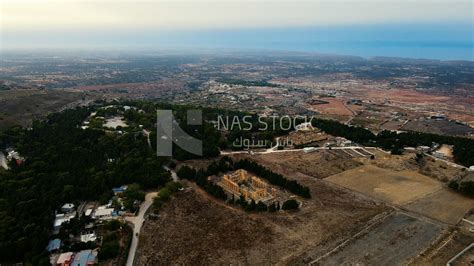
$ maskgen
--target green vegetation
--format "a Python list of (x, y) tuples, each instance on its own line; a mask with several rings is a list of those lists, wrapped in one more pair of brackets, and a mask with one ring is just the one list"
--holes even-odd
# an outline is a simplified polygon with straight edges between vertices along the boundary
[(168, 162), (166, 158), (157, 158), (153, 150), (149, 148), (145, 137), (129, 134), (124, 135), (108, 134), (102, 131), (90, 129), (83, 130), (78, 127), (93, 109), (89, 108), (80, 108), (50, 115), (45, 121), (33, 123), (31, 130), (15, 127), (0, 134), (0, 147), (14, 146), (26, 160), (21, 166), (13, 165), (10, 171), (0, 171), (0, 227), (2, 231), (0, 235), (0, 261), (24, 261), (36, 265), (46, 257), (45, 249), (53, 223), (54, 211), (66, 202), (76, 202), (80, 200), (99, 200), (105, 203), (112, 195), (111, 188), (125, 184), (137, 183), (144, 189), (154, 188), (166, 184), (170, 179), (170, 174), (162, 169), (162, 165)]
[(282, 206), (282, 209), (285, 210), (292, 210), (297, 209), (299, 208), (299, 204), (296, 200), (292, 199), (288, 199), (290, 200), (285, 201)]
[(468, 196), (473, 197), (474, 197), (474, 181), (463, 181), (459, 182), (455, 181), (451, 181), (448, 185), (450, 188), (454, 190), (462, 193)]
[[(244, 159), (234, 163), (231, 158), (225, 156), (218, 160), (211, 163), (206, 170), (201, 169), (197, 171), (193, 168), (185, 165), (178, 170), (177, 175), (181, 178), (193, 181), (210, 194), (219, 199), (227, 200), (227, 196), (223, 189), (208, 179), (209, 176), (216, 175), (230, 171), (240, 169), (244, 169), (251, 172), (275, 185), (301, 196), (307, 198), (311, 197), (309, 188), (301, 185), (297, 182), (293, 180), (289, 180), (283, 176), (272, 171), (260, 165), (255, 162)], [(280, 209), (279, 202), (278, 205), (273, 204), (268, 207), (263, 203), (252, 201), (249, 204), (241, 194), (238, 200), (233, 197), (228, 201), (231, 203), (241, 205), (242, 208), (247, 211), (268, 211), (273, 212)]]
[(164, 187), (159, 190), (158, 194), (153, 200), (153, 204), (154, 210), (155, 212), (161, 209), (164, 203), (168, 201), (171, 197), (171, 196), (182, 188), (182, 184), (178, 182), (174, 182), (172, 181), (167, 183)]
[(101, 260), (105, 260), (114, 258), (118, 256), (119, 252), (119, 248), (120, 246), (118, 237), (116, 233), (109, 233), (103, 237), (103, 241), (102, 244), (98, 257)]
[(268, 81), (252, 81), (237, 79), (222, 79), (218, 82), (234, 85), (250, 86), (263, 87), (279, 87), (279, 85), (267, 82)]
[(134, 202), (141, 202), (145, 200), (145, 194), (141, 189), (140, 185), (138, 184), (132, 184), (128, 186), (126, 190), (123, 194), (124, 201), (123, 202), (124, 207), (132, 212), (136, 212), (139, 208), (139, 206)]
[(180, 178), (187, 179), (194, 182), (208, 193), (213, 196), (219, 199), (226, 200), (227, 196), (223, 189), (215, 184), (211, 181), (207, 179), (209, 172), (201, 170), (197, 171), (193, 168), (186, 166), (182, 166), (177, 173)]
[(275, 173), (261, 165), (253, 161), (246, 159), (244, 159), (239, 161), (234, 164), (234, 169), (244, 169), (255, 174), (260, 177), (267, 180), (271, 184), (279, 186), (297, 195), (301, 196), (305, 198), (310, 198), (311, 196), (309, 188), (301, 185), (297, 181), (288, 179), (281, 174)]
[(453, 155), (456, 162), (467, 167), (474, 165), (474, 140), (466, 138), (460, 137), (447, 136), (432, 134), (417, 132), (410, 132), (400, 133), (384, 131), (376, 135), (364, 128), (345, 125), (335, 121), (330, 120), (314, 119), (313, 118), (312, 125), (319, 128), (329, 134), (336, 136), (341, 136), (358, 143), (368, 145), (377, 146), (392, 151), (393, 154), (399, 154), (403, 149), (403, 147), (414, 147), (423, 145), (430, 146), (434, 143), (454, 145), (453, 151)]

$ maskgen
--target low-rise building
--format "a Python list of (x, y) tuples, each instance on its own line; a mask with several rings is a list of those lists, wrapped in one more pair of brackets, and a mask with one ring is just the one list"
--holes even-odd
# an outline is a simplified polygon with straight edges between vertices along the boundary
[(95, 232), (87, 232), (83, 234), (81, 234), (80, 240), (81, 238), (81, 242), (93, 242), (97, 240), (97, 234), (96, 236)]
[(71, 266), (86, 266), (95, 265), (97, 261), (96, 256), (97, 258), (97, 251), (91, 250), (83, 250), (75, 254), (74, 259), (72, 262)]
[(115, 195), (119, 195), (125, 192), (128, 187), (127, 185), (122, 185), (122, 186), (114, 188), (112, 188), (112, 190), (114, 194)]
[(72, 264), (74, 257), (74, 253), (72, 252), (65, 252), (67, 253), (62, 253), (60, 254), (56, 263), (57, 266), (69, 266)]
[(65, 213), (68, 213), (73, 211), (75, 206), (73, 206), (75, 205), (71, 203), (67, 203), (65, 204), (61, 207), (61, 211)]
[(92, 216), (93, 219), (97, 219), (102, 220), (111, 219), (113, 215), (114, 209), (115, 208), (107, 208), (107, 206), (99, 206)]
[(75, 218), (75, 213), (66, 214), (60, 213), (58, 214), (56, 214), (53, 226), (55, 230), (59, 230), (59, 229), (64, 222), (69, 222), (71, 219)]
[(61, 245), (61, 240), (57, 238), (56, 239), (50, 240), (46, 249), (47, 249), (48, 252), (52, 252), (57, 251), (60, 249)]

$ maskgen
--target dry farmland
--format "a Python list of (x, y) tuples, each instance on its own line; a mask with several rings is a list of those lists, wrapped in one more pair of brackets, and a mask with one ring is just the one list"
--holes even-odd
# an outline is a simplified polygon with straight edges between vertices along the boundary
[(398, 265), (406, 263), (425, 249), (428, 248), (432, 241), (436, 239), (443, 229), (442, 225), (407, 215), (406, 213), (395, 212), (388, 216), (377, 226), (359, 238), (355, 239), (337, 251), (317, 262), (323, 265), (347, 265), (351, 264), (364, 265)]
[(283, 166), (281, 167), (292, 171), (294, 172), (299, 172), (317, 178), (322, 178), (339, 173), (359, 166), (362, 164), (357, 161), (349, 154), (342, 151), (334, 150), (322, 150), (308, 153), (300, 152), (294, 152), (282, 154), (277, 153), (260, 155), (259, 158), (266, 164)]
[[(330, 265), (353, 264), (393, 265), (408, 264), (425, 264), (431, 260), (443, 263), (465, 247), (466, 237), (462, 234), (446, 245), (456, 247), (447, 251), (442, 242), (452, 231), (452, 226), (474, 206), (473, 200), (450, 191), (437, 179), (418, 173), (419, 167), (413, 161), (411, 155), (392, 156), (374, 149), (369, 150), (377, 159), (372, 159), (360, 148), (358, 152), (332, 149), (307, 153), (301, 152), (273, 153), (255, 155), (237, 154), (231, 156), (234, 160), (249, 158), (310, 188), (312, 199), (297, 198), (302, 204), (300, 210), (293, 212), (280, 211), (276, 213), (247, 213), (239, 207), (217, 200), (192, 183), (185, 181), (188, 188), (176, 194), (160, 213), (158, 218), (146, 222), (141, 235), (138, 253), (139, 265), (171, 264), (190, 264), (197, 261), (201, 264), (318, 264)], [(188, 163), (196, 167), (205, 167), (210, 161), (193, 160)]]
[(328, 181), (375, 198), (397, 205), (404, 204), (415, 200), (441, 189), (440, 183), (428, 177), (413, 171), (395, 171), (383, 169), (372, 165), (364, 165), (327, 178)]
[(268, 264), (285, 263), (290, 264), (305, 258), (310, 254), (314, 256), (331, 248), (360, 230), (376, 215), (388, 210), (386, 206), (366, 198), (338, 188), (319, 180), (306, 177), (314, 198), (307, 200), (298, 199), (304, 203), (298, 212), (258, 213), (247, 213), (240, 208), (214, 199), (193, 184), (187, 183), (190, 187), (177, 195), (161, 210), (159, 219), (147, 221), (142, 230), (139, 247), (139, 260), (141, 265), (172, 264), (191, 264), (197, 261), (201, 264)]
[(420, 213), (424, 215), (449, 224), (455, 224), (472, 208), (474, 208), (474, 199), (466, 197), (458, 193), (446, 189), (442, 189), (435, 192), (405, 206), (404, 207), (409, 210)]

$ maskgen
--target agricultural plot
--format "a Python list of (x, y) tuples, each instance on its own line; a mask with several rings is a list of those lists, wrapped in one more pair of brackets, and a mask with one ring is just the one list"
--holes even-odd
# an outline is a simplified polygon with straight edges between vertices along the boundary
[(322, 265), (399, 265), (407, 263), (414, 257), (429, 247), (431, 243), (444, 230), (443, 226), (420, 218), (416, 218), (400, 212), (396, 212), (387, 217), (383, 222), (363, 235), (344, 246), (338, 251), (325, 257), (317, 262)]
[(441, 189), (441, 184), (428, 177), (413, 171), (403, 170), (405, 171), (396, 171), (383, 169), (372, 165), (364, 165), (326, 178), (325, 180), (350, 189), (390, 203), (399, 205), (408, 203)]
[(449, 224), (456, 224), (470, 209), (474, 208), (474, 199), (466, 197), (458, 193), (446, 189), (442, 189), (405, 206), (406, 209), (416, 212)]

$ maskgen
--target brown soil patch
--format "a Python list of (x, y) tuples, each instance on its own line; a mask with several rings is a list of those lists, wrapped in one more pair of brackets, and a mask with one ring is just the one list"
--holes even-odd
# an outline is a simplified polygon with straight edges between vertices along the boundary
[(343, 100), (334, 98), (322, 98), (318, 99), (329, 103), (318, 104), (316, 105), (311, 105), (309, 109), (320, 113), (326, 114), (345, 115), (349, 116), (353, 114), (353, 112), (344, 105)]
[(281, 154), (275, 153), (259, 155), (258, 158), (266, 164), (272, 165), (277, 164), (281, 166), (281, 167), (290, 171), (290, 173), (299, 172), (317, 178), (323, 178), (360, 166), (361, 164), (353, 159), (350, 155), (339, 150), (321, 150), (308, 153), (302, 152), (292, 152)]
[(308, 177), (298, 176), (299, 180), (305, 179), (311, 190), (313, 197), (308, 200), (299, 199), (303, 204), (301, 209), (295, 212), (261, 213), (247, 213), (239, 208), (214, 199), (193, 184), (183, 192), (177, 194), (160, 212), (160, 217), (155, 220), (147, 220), (142, 230), (138, 252), (140, 265), (176, 264), (263, 264), (290, 263), (328, 250), (344, 239), (358, 231), (375, 215), (388, 209), (384, 206), (374, 202), (363, 196), (337, 188), (320, 180)]
[(404, 204), (441, 189), (440, 183), (428, 177), (413, 171), (395, 171), (383, 169), (370, 165), (365, 165), (339, 174), (328, 177), (326, 180), (347, 188), (357, 191), (375, 198), (380, 199), (393, 204)]

